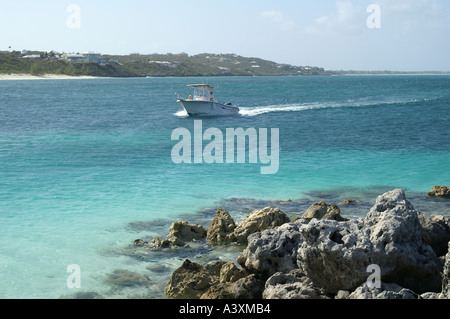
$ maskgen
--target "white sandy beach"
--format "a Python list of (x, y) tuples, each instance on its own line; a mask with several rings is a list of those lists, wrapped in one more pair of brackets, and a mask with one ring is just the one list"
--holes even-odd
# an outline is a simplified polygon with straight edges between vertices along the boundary
[(0, 74), (0, 80), (32, 80), (53, 79), (93, 79), (98, 78), (100, 77), (88, 76), (73, 76), (63, 75), (47, 74), (41, 75), (21, 74)]

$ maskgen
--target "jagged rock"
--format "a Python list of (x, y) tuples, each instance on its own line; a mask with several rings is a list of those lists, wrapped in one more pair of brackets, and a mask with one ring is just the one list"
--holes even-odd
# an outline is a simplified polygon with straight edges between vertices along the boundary
[(381, 283), (381, 288), (378, 288), (367, 285), (367, 283), (364, 283), (349, 295), (347, 299), (421, 299), (421, 297), (414, 292), (409, 289), (406, 289), (396, 284), (390, 283)]
[(233, 219), (228, 212), (222, 209), (218, 209), (207, 231), (207, 241), (211, 244), (221, 245), (225, 244), (229, 244), (235, 240), (234, 231), (236, 227), (235, 223)]
[(285, 224), (276, 228), (263, 231), (252, 234), (248, 237), (248, 244), (246, 248), (237, 259), (238, 263), (250, 271), (263, 274), (268, 277), (277, 272), (288, 272), (297, 268), (296, 260), (298, 248), (302, 242), (302, 238), (299, 229), (302, 225), (307, 223), (305, 219), (300, 219), (290, 224)]
[(335, 296), (334, 298), (337, 299), (348, 299), (350, 295), (350, 292), (349, 292), (345, 290), (339, 290)]
[(238, 224), (234, 231), (234, 234), (237, 242), (241, 244), (247, 244), (247, 237), (251, 234), (262, 231), (267, 229), (271, 229), (289, 222), (289, 217), (277, 208), (267, 207), (261, 210), (255, 210), (251, 213), (243, 220)]
[(262, 295), (264, 299), (330, 299), (321, 290), (314, 286), (312, 282), (298, 270), (293, 270), (287, 274), (279, 272), (271, 276), (265, 283), (265, 289)]
[(254, 274), (250, 275), (242, 278), (231, 284), (231, 286), (227, 289), (233, 293), (233, 299), (261, 299), (262, 295), (262, 292), (264, 288), (264, 282)]
[(399, 188), (378, 197), (376, 203), (365, 218), (340, 223), (336, 221), (324, 220), (313, 220), (307, 225), (301, 226), (300, 231), (304, 240), (298, 251), (297, 258), (297, 264), (302, 272), (309, 277), (316, 286), (330, 293), (336, 293), (340, 290), (347, 290), (352, 291), (365, 282), (368, 276), (367, 267), (372, 264), (377, 264), (381, 270), (381, 277), (383, 281), (395, 283), (419, 293), (440, 291), (441, 281), (440, 271), (442, 267), (442, 263), (430, 246), (424, 243), (422, 239), (423, 230), (419, 222), (418, 213), (406, 198), (404, 191)]
[(419, 299), (442, 299), (441, 294), (432, 292), (428, 292), (421, 294)]
[(444, 298), (450, 299), (450, 241), (448, 244), (448, 252), (446, 255), (445, 260), (445, 264), (443, 270), (442, 290), (441, 297)]
[(423, 229), (422, 237), (425, 243), (429, 244), (433, 249), (437, 256), (442, 256), (446, 254), (448, 250), (448, 243), (450, 240), (450, 220), (446, 220), (443, 215), (434, 215), (430, 217), (423, 214), (419, 214), (418, 216), (421, 225)]
[(175, 270), (166, 286), (165, 293), (168, 297), (173, 298), (189, 299), (190, 298), (200, 298), (210, 287), (219, 283), (220, 277), (220, 273), (222, 266), (227, 263), (223, 261), (214, 262), (203, 266), (197, 263), (192, 262), (189, 260), (185, 260), (181, 267)]
[(249, 275), (247, 271), (239, 268), (233, 263), (230, 262), (223, 265), (220, 271), (219, 280), (220, 283), (225, 283), (236, 282), (236, 281)]
[(170, 233), (168, 237), (171, 238), (175, 238), (179, 239), (184, 242), (189, 242), (195, 240), (201, 240), (206, 237), (207, 231), (203, 226), (194, 224), (190, 224), (185, 221), (179, 221), (181, 222), (176, 222), (172, 224), (169, 231)]
[(217, 285), (211, 286), (206, 293), (203, 294), (200, 299), (261, 299), (261, 295), (264, 285), (262, 281), (258, 279), (256, 275), (252, 274), (239, 279), (235, 282), (225, 283), (220, 283)]
[(254, 275), (250, 275), (244, 270), (237, 267), (234, 263), (221, 261), (208, 264), (204, 266), (187, 260), (174, 272), (166, 287), (165, 292), (168, 297), (175, 298), (226, 299), (251, 299), (260, 298), (263, 289), (263, 285), (259, 279)]
[(436, 186), (435, 185), (431, 191), (427, 193), (428, 196), (437, 197), (441, 197), (450, 198), (450, 187), (439, 185)]
[(338, 206), (334, 204), (328, 204), (323, 201), (315, 203), (308, 208), (306, 212), (302, 216), (302, 218), (307, 220), (316, 219), (331, 220), (344, 221), (349, 220), (344, 218), (340, 215), (340, 210)]

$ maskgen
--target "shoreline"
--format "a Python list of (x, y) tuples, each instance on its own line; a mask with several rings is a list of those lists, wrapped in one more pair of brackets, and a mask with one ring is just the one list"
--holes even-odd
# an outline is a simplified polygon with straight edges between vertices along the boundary
[[(0, 74), (0, 81), (3, 80), (53, 80), (76, 79), (96, 79), (119, 78), (165, 78), (163, 77), (172, 78), (183, 78), (186, 76), (141, 76), (131, 77), (127, 76), (123, 77), (111, 77), (93, 76), (89, 76), (85, 75), (75, 76), (56, 74), (48, 74), (36, 75), (26, 74), (13, 73), (9, 74)], [(321, 75), (324, 76), (339, 76), (343, 77), (354, 76), (415, 76), (419, 75), (428, 76), (445, 76), (450, 75), (450, 73), (409, 73), (387, 74), (366, 74), (348, 73), (343, 74), (331, 75)], [(231, 76), (234, 77), (244, 77), (242, 76)], [(273, 75), (276, 76), (285, 76), (283, 75)], [(194, 74), (192, 77), (196, 77)], [(264, 75), (259, 77), (265, 77)]]
[(71, 76), (67, 75), (45, 74), (41, 75), (21, 74), (0, 74), (0, 80), (52, 80), (73, 79), (98, 79), (103, 78), (105, 77), (87, 76)]

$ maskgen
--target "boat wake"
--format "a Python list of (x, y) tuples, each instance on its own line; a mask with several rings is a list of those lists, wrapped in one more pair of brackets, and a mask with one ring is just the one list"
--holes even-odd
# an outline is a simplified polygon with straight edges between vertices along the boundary
[(189, 116), (187, 112), (185, 110), (181, 110), (177, 112), (174, 115), (178, 117), (185, 118), (183, 117), (187, 117)]
[[(356, 100), (349, 100), (341, 102), (329, 102), (321, 103), (317, 102), (309, 103), (303, 103), (283, 104), (262, 106), (250, 107), (240, 107), (239, 115), (249, 117), (276, 112), (295, 112), (313, 110), (321, 109), (338, 108), (361, 107), (368, 107), (388, 105), (424, 102), (438, 99), (438, 97), (433, 97), (431, 98), (400, 99), (386, 100), (374, 100), (370, 98), (364, 98)], [(183, 118), (189, 116), (185, 110), (180, 110), (173, 115)]]
[(277, 112), (295, 112), (319, 109), (337, 108), (354, 107), (367, 107), (384, 105), (397, 104), (414, 103), (424, 101), (429, 101), (431, 98), (426, 98), (422, 99), (408, 99), (402, 100), (400, 99), (396, 100), (380, 101), (382, 100), (375, 101), (366, 99), (354, 100), (350, 100), (343, 102), (330, 102), (322, 103), (316, 102), (312, 103), (292, 104), (287, 104), (273, 105), (254, 107), (240, 107), (240, 110), (239, 114), (243, 116), (256, 116), (268, 113)]

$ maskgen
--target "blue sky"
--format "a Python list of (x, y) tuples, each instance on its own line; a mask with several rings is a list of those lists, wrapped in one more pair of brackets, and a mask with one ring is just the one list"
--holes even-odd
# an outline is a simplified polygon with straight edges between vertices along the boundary
[[(189, 54), (233, 52), (243, 56), (259, 57), (282, 63), (317, 66), (333, 70), (347, 69), (368, 70), (383, 70), (450, 71), (450, 0), (276, 0), (220, 0), (170, 0), (158, 1), (50, 0), (46, 1), (16, 0), (0, 0), (0, 50), (15, 49), (55, 50), (65, 52), (95, 51), (110, 54), (185, 52)], [(380, 10), (379, 18), (380, 28), (368, 28), (367, 21), (374, 11), (367, 12), (368, 5), (376, 4)], [(74, 11), (66, 11), (73, 3), (80, 9), (79, 26), (70, 28), (67, 21), (73, 17)]]

